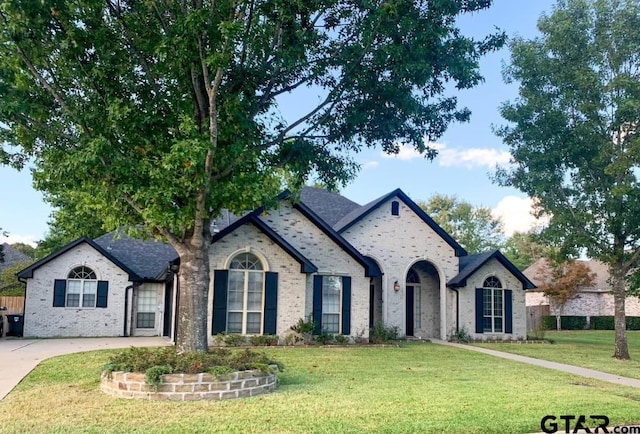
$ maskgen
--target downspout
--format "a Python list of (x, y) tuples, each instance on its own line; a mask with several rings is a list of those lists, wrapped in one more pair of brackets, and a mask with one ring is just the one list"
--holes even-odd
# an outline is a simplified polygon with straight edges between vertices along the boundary
[[(20, 283), (24, 284), (24, 290), (23, 307), (22, 311), (23, 317), (23, 337), (24, 335), (24, 329), (26, 308), (27, 290), (27, 284), (26, 280), (21, 280), (23, 279), (19, 277), (17, 278)], [(0, 314), (0, 322), (3, 322), (2, 326), (4, 326), (4, 319)], [(3, 333), (6, 334), (6, 331), (2, 331), (4, 332), (0, 333), (1, 338)]]
[(459, 294), (458, 289), (451, 287), (453, 288), (449, 288), (456, 293), (456, 335), (459, 331)]

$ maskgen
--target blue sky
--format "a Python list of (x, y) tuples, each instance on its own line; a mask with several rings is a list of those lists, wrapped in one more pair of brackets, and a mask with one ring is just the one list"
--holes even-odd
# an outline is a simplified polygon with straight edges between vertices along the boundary
[[(503, 62), (508, 60), (508, 49), (487, 55), (481, 62), (481, 71), (486, 81), (473, 89), (456, 93), (460, 105), (470, 108), (472, 113), (471, 122), (463, 124), (453, 124), (436, 144), (441, 154), (431, 162), (406, 149), (393, 159), (382, 155), (380, 150), (366, 149), (355, 157), (363, 165), (358, 177), (340, 192), (358, 203), (364, 204), (399, 187), (414, 200), (425, 200), (437, 193), (456, 196), (477, 205), (490, 207), (502, 216), (507, 232), (525, 229), (533, 223), (529, 215), (529, 199), (517, 190), (498, 186), (492, 183), (489, 176), (497, 163), (505, 164), (508, 160), (507, 148), (492, 131), (492, 125), (504, 124), (498, 112), (501, 103), (517, 96), (517, 85), (508, 85), (503, 82), (501, 71)], [(0, 165), (0, 227), (11, 234), (9, 239), (0, 237), (0, 242), (33, 242), (44, 237), (47, 230), (47, 223), (51, 209), (43, 200), (43, 195), (32, 188), (29, 170), (18, 172), (11, 168)], [(489, 10), (462, 17), (458, 22), (465, 35), (482, 37), (498, 27), (510, 36), (518, 35), (529, 39), (537, 35), (536, 22), (542, 13), (550, 12), (555, 0), (496, 0)], [(280, 107), (284, 113), (293, 107)]]

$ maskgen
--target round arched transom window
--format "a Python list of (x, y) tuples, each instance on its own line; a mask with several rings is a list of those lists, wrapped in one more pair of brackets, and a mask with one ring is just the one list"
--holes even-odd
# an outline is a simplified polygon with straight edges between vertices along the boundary
[(483, 284), (483, 328), (485, 333), (502, 333), (504, 330), (504, 293), (501, 282), (496, 276), (491, 276), (486, 278)]
[(264, 288), (264, 266), (258, 257), (251, 253), (241, 253), (232, 258), (229, 265), (227, 304), (227, 318), (226, 331), (230, 333), (253, 334), (263, 334)]
[(67, 281), (65, 307), (96, 307), (97, 284), (98, 282), (95, 272), (91, 269), (85, 266), (79, 266), (69, 272)]

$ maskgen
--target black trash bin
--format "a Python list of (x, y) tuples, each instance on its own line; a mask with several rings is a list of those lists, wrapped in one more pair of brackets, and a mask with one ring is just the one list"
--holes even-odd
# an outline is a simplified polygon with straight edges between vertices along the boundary
[(24, 318), (23, 314), (9, 314), (11, 315), (6, 315), (7, 317), (8, 326), (6, 334), (7, 336), (11, 336), (22, 337), (23, 335)]

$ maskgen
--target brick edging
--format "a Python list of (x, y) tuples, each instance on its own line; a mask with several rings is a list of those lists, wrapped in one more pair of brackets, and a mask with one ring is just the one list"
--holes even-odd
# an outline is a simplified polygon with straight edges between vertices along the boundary
[(215, 377), (208, 373), (192, 374), (167, 374), (162, 376), (160, 385), (156, 387), (149, 385), (145, 382), (145, 374), (118, 371), (102, 374), (100, 388), (102, 392), (120, 398), (158, 400), (187, 401), (204, 400), (219, 400), (249, 397), (271, 392), (277, 387), (276, 368), (272, 368), (272, 372), (268, 374), (258, 370), (240, 371)]

